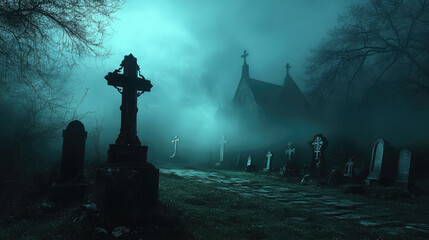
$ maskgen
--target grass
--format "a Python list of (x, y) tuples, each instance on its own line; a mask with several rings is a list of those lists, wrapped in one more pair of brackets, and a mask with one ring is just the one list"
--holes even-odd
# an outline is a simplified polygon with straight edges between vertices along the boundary
[[(160, 204), (158, 216), (150, 216), (146, 222), (130, 227), (131, 232), (117, 239), (349, 239), (372, 239), (376, 240), (387, 239), (425, 239), (425, 237), (413, 232), (392, 236), (372, 228), (365, 228), (351, 221), (343, 220), (335, 220), (308, 210), (290, 208), (279, 203), (259, 196), (246, 197), (230, 192), (217, 189), (222, 184), (205, 184), (171, 175), (161, 174), (160, 179)], [(31, 195), (18, 195), (17, 199), (3, 199), (0, 203), (0, 239), (116, 239), (111, 235), (96, 234), (93, 230), (97, 227), (106, 228), (110, 233), (115, 226), (96, 214), (82, 209), (81, 204), (91, 200), (91, 195), (85, 200), (64, 206), (56, 206), (52, 209), (41, 209), (36, 206), (43, 200), (43, 196), (36, 196), (32, 192)], [(411, 203), (386, 202), (361, 196), (341, 193), (337, 189), (323, 188), (311, 186), (292, 185), (303, 191), (321, 192), (331, 195), (337, 195), (341, 197), (370, 203), (384, 204), (387, 212), (391, 209), (409, 211), (418, 213), (422, 206)], [(274, 184), (287, 187), (291, 184), (281, 179), (271, 175), (251, 174), (241, 172), (219, 171), (229, 177), (239, 177), (267, 184)]]
[[(208, 185), (172, 176), (163, 175), (160, 181), (160, 186), (165, 192), (161, 195), (161, 200), (178, 213), (186, 229), (197, 239), (407, 239), (411, 237), (415, 239), (423, 239), (417, 234), (408, 233), (397, 236), (387, 235), (375, 229), (367, 229), (350, 221), (342, 220), (335, 220), (310, 211), (303, 211), (283, 206), (277, 202), (268, 200), (262, 197), (245, 197), (229, 192), (216, 189), (216, 185)], [(261, 175), (223, 171), (222, 173), (234, 177), (243, 177), (247, 179), (260, 181), (278, 185), (287, 186), (287, 183), (278, 181), (275, 177)], [(338, 190), (330, 189), (318, 189), (323, 192), (330, 191), (339, 195)], [(347, 195), (348, 199), (364, 198), (368, 202), (363, 196)], [(315, 188), (311, 186), (301, 186), (303, 191), (310, 188), (314, 192)]]

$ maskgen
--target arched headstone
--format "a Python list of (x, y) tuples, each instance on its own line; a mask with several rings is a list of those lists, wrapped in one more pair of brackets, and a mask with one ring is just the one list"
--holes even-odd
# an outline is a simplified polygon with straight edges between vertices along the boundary
[(367, 185), (380, 184), (386, 185), (384, 184), (390, 184), (393, 180), (395, 176), (394, 166), (392, 157), (392, 151), (388, 144), (382, 139), (378, 139), (374, 144), (372, 151), (368, 177), (367, 177), (366, 181)]
[(85, 196), (87, 185), (84, 179), (84, 169), (85, 147), (87, 133), (82, 122), (75, 120), (70, 122), (63, 132), (63, 145), (60, 177), (58, 181), (53, 184), (49, 197), (53, 200), (73, 200)]
[(396, 185), (406, 188), (413, 185), (413, 180), (411, 174), (411, 169), (412, 153), (410, 150), (404, 149), (400, 151), (398, 166), (398, 173), (396, 181), (395, 180)]
[(70, 122), (65, 130), (63, 130), (63, 146), (61, 168), (61, 175), (60, 182), (78, 181), (82, 180), (83, 176), (84, 165), (85, 151), (85, 146), (87, 135), (83, 123), (77, 120), (73, 120), (75, 121)]

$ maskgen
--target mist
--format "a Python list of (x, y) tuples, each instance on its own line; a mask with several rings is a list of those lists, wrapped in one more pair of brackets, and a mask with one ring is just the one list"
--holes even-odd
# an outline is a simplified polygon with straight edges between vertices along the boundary
[[(154, 86), (151, 91), (138, 98), (138, 135), (143, 143), (149, 146), (149, 155), (154, 154), (156, 158), (167, 159), (173, 149), (171, 142), (176, 133), (180, 139), (179, 145), (182, 152), (194, 153), (197, 158), (208, 158), (207, 150), (216, 149), (222, 134), (214, 116), (220, 103), (221, 108), (229, 106), (240, 79), (242, 60), (240, 56), (246, 48), (250, 53), (248, 60), (251, 76), (262, 81), (281, 85), (285, 74), (285, 63), (290, 62), (292, 66), (291, 75), (300, 88), (305, 92), (304, 73), (304, 64), (312, 48), (316, 47), (326, 35), (328, 30), (335, 26), (338, 15), (356, 1), (287, 1), (271, 1), (264, 3), (257, 1), (223, 1), (219, 2), (207, 1), (158, 1), (152, 2), (128, 1), (117, 15), (117, 19), (111, 27), (111, 38), (107, 43), (112, 55), (106, 60), (87, 59), (79, 68), (75, 69), (71, 77), (74, 81), (77, 99), (83, 95), (84, 89), (88, 91), (77, 111), (81, 114), (88, 113), (82, 121), (90, 132), (96, 121), (103, 122), (102, 143), (106, 150), (108, 143), (113, 143), (119, 133), (120, 119), (120, 94), (104, 80), (104, 76), (118, 68), (124, 56), (131, 53), (136, 57), (142, 73)], [(249, 133), (249, 138), (254, 140), (255, 145), (265, 142), (268, 137), (255, 133)], [(230, 135), (226, 138), (236, 138)]]

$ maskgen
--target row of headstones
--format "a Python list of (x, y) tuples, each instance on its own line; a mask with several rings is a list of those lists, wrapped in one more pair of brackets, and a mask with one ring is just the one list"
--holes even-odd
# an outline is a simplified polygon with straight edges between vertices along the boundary
[[(395, 158), (392, 148), (386, 144), (384, 140), (378, 139), (375, 143), (372, 150), (371, 161), (368, 175), (365, 181), (367, 185), (379, 184), (384, 185), (394, 184), (401, 187), (408, 187), (413, 185), (413, 179), (411, 174), (412, 152), (409, 150), (404, 149), (400, 151), (399, 158)], [(303, 180), (313, 175), (323, 176), (326, 171), (326, 164), (323, 157), (324, 153), (324, 143), (326, 143), (326, 139), (320, 133), (313, 138), (313, 159), (309, 166), (305, 164), (301, 171), (298, 170), (293, 160), (293, 156), (295, 155), (295, 148), (293, 147), (293, 143), (290, 142), (286, 151), (287, 160), (280, 170), (280, 173), (284, 176), (297, 176), (300, 172), (303, 177)], [(356, 176), (355, 171), (355, 162), (351, 156), (345, 166), (343, 177), (353, 180)], [(246, 165), (246, 171), (252, 172), (257, 171), (251, 155), (249, 154)], [(266, 166), (262, 171), (271, 171), (271, 160), (272, 154), (269, 150), (267, 154)], [(337, 170), (332, 170), (329, 175), (328, 182), (330, 182), (338, 172)]]
[[(325, 137), (321, 134), (317, 134), (313, 139), (311, 143), (313, 150), (313, 156), (312, 160), (309, 165), (305, 164), (301, 172), (295, 163), (294, 158), (296, 150), (292, 142), (289, 142), (287, 147), (285, 151), (286, 160), (280, 169), (280, 173), (284, 176), (296, 176), (300, 174), (303, 175), (308, 174), (319, 175), (323, 175), (326, 171), (326, 164), (324, 158), (324, 151), (327, 141)], [(257, 170), (254, 164), (253, 159), (251, 155), (249, 155), (247, 160), (246, 167), (246, 171), (252, 172)], [(273, 170), (271, 167), (271, 159), (272, 155), (271, 151), (268, 151), (267, 156), (266, 165), (263, 171), (269, 171)]]
[[(366, 182), (368, 185), (377, 184), (388, 184), (392, 182), (405, 186), (412, 184), (411, 171), (411, 159), (412, 153), (408, 150), (401, 150), (397, 163), (394, 158), (392, 148), (386, 144), (384, 140), (380, 139), (375, 142), (372, 151), (369, 172)], [(87, 136), (84, 126), (81, 122), (76, 120), (71, 122), (63, 132), (63, 148), (61, 166), (61, 176), (55, 185), (58, 189), (65, 185), (69, 188), (71, 183), (76, 188), (76, 192), (80, 192), (85, 185), (83, 181), (84, 158), (85, 152), (85, 143)], [(323, 135), (319, 134), (313, 138), (312, 147), (313, 145), (313, 159), (309, 167), (304, 165), (303, 174), (317, 173), (321, 175), (326, 171), (326, 164), (323, 157), (324, 153), (324, 146), (326, 146), (326, 139)], [(287, 160), (280, 170), (283, 175), (291, 175), (298, 173), (293, 160), (296, 150), (291, 141), (285, 151)], [(352, 178), (355, 176), (354, 169), (355, 162), (351, 157), (346, 164), (344, 176)], [(251, 156), (249, 154), (246, 166), (246, 171), (255, 171), (256, 169)], [(265, 171), (271, 171), (271, 161), (272, 153), (268, 150)], [(220, 155), (222, 160), (224, 149), (224, 145), (226, 142), (224, 135), (221, 141), (221, 148)], [(178, 138), (176, 135), (174, 142), (177, 145)], [(176, 147), (174, 154), (176, 154)]]

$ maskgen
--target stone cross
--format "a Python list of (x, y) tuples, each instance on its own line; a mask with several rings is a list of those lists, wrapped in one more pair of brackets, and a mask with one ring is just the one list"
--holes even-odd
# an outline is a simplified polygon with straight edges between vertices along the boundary
[(271, 152), (272, 151), (268, 151), (267, 155), (265, 156), (267, 157), (266, 168), (265, 167), (264, 171), (269, 171), (271, 167), (271, 157), (273, 156)]
[(246, 63), (246, 59), (249, 54), (248, 54), (247, 50), (244, 50), (243, 56), (242, 54), (241, 57), (242, 58), (244, 59), (244, 63)]
[(289, 142), (288, 145), (288, 147), (285, 152), (287, 156), (288, 160), (288, 161), (292, 161), (293, 154), (294, 156), (295, 154), (295, 147), (293, 147), (293, 143), (291, 142)]
[(317, 160), (319, 160), (322, 147), (324, 143), (321, 137), (319, 136), (317, 136), (314, 140), (314, 142), (312, 144), (314, 148), (315, 158)]
[[(137, 97), (141, 95), (144, 92), (148, 92), (151, 90), (152, 86), (151, 82), (143, 77), (140, 73), (140, 69), (137, 63), (137, 59), (131, 54), (124, 57), (119, 69), (118, 69), (113, 72), (109, 72), (105, 78), (110, 86), (114, 86), (122, 95), (122, 104), (120, 108), (121, 112), (121, 127), (119, 136), (116, 141), (116, 144), (139, 146), (141, 145), (139, 138), (137, 136), (137, 125), (136, 121), (137, 115)], [(123, 69), (123, 75), (118, 73)]]
[(222, 163), (224, 159), (224, 156), (225, 144), (229, 143), (228, 142), (225, 138), (225, 136), (223, 135), (221, 140), (220, 143), (220, 158), (219, 162)]
[(252, 159), (251, 155), (249, 155), (246, 166), (248, 167), (252, 165)]
[(287, 70), (287, 76), (289, 76), (289, 71), (291, 67), (289, 63), (287, 63), (285, 67)]
[(177, 142), (181, 139), (179, 139), (177, 134), (176, 134), (174, 139), (171, 141), (174, 145), (174, 151), (172, 155), (171, 154), (170, 158), (174, 158), (176, 156), (177, 152)]

